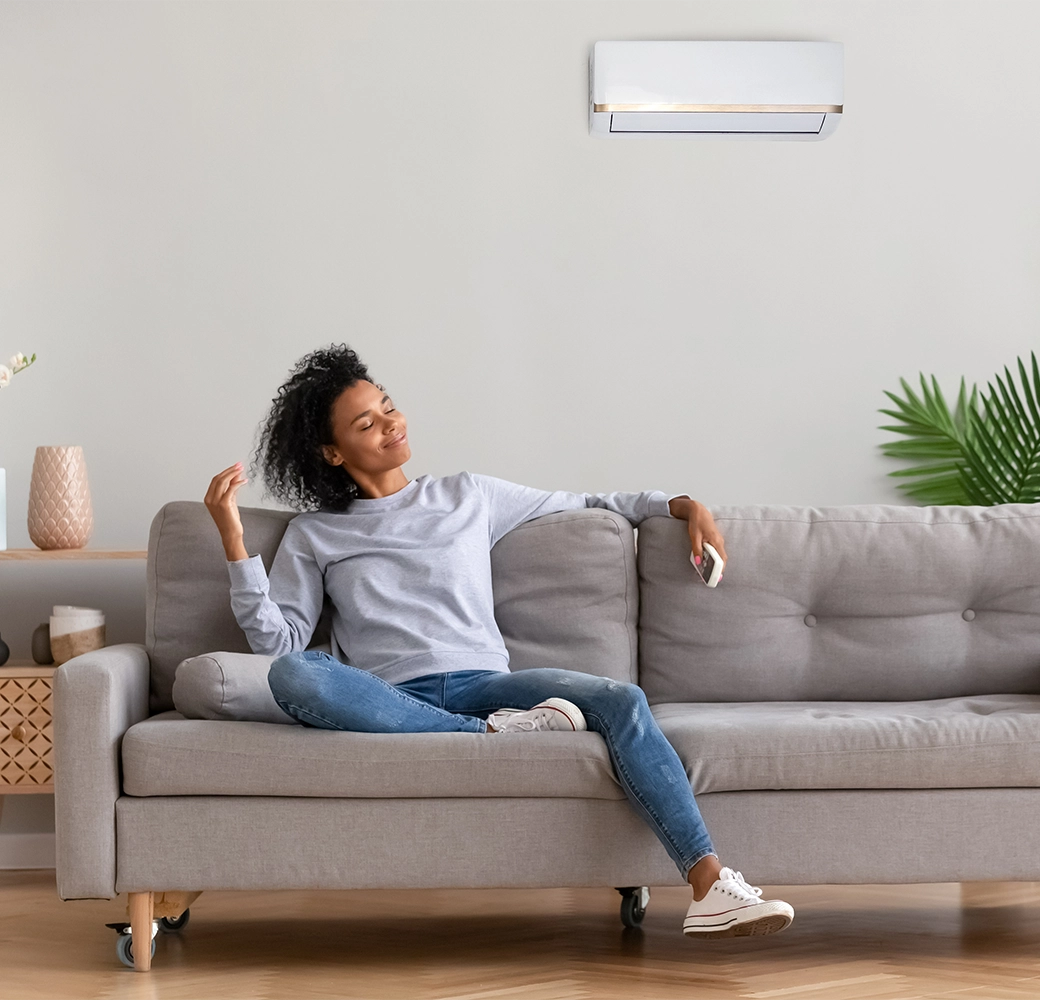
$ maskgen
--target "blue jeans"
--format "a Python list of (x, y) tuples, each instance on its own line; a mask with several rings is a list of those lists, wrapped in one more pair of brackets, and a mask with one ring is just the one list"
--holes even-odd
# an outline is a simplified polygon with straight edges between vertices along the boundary
[(320, 649), (283, 654), (272, 662), (267, 679), (280, 708), (302, 723), (319, 728), (375, 733), (487, 732), (486, 717), (503, 706), (526, 710), (552, 696), (566, 697), (583, 711), (589, 729), (603, 736), (617, 777), (629, 800), (654, 831), (685, 878), (696, 861), (715, 851), (680, 759), (657, 725), (641, 687), (590, 674), (563, 669), (537, 668), (513, 672), (466, 670), (425, 675), (393, 686), (370, 672), (342, 663)]

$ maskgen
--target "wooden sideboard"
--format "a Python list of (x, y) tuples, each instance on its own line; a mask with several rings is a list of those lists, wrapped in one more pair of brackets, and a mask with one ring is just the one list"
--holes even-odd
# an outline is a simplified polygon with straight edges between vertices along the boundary
[[(30, 660), (10, 660), (0, 668), (0, 812), (6, 794), (53, 794), (53, 750), (52, 681), (56, 666), (37, 664)], [(33, 549), (0, 549), (0, 561), (65, 561), (131, 559), (147, 559), (147, 550), (78, 549), (49, 550)]]
[(53, 793), (52, 677), (56, 667), (39, 665), (28, 661), (10, 661), (0, 668), (0, 795), (23, 793)]

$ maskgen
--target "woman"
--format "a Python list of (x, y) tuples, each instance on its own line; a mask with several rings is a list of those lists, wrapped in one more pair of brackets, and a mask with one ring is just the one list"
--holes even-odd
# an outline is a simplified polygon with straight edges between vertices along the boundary
[[(303, 724), (329, 729), (384, 733), (432, 732), (509, 733), (591, 729), (604, 737), (618, 779), (635, 809), (650, 825), (694, 891), (683, 932), (707, 938), (781, 931), (793, 921), (793, 907), (781, 900), (767, 900), (736, 871), (720, 865), (679, 757), (660, 731), (640, 687), (569, 669), (541, 668), (509, 672), (507, 651), (493, 614), (490, 549), (519, 523), (561, 510), (604, 506), (637, 524), (651, 514), (686, 518), (695, 558), (708, 540), (726, 560), (724, 542), (708, 509), (685, 494), (668, 498), (663, 492), (588, 494), (543, 491), (468, 472), (440, 478), (423, 475), (410, 481), (401, 468), (411, 457), (406, 420), (352, 349), (335, 344), (301, 358), (280, 390), (264, 423), (256, 454), (270, 493), (300, 512), (288, 525), (267, 577), (260, 555), (247, 554), (235, 494), (246, 481), (240, 461), (214, 476), (204, 500), (219, 530), (227, 557), (233, 610), (255, 653), (273, 655), (268, 684), (281, 708)], [(333, 604), (332, 653), (308, 649), (327, 592)]]

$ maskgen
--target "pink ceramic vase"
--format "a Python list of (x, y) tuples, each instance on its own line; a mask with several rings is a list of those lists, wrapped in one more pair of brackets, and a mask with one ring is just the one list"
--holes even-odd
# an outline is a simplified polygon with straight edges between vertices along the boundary
[(31, 477), (28, 512), (28, 530), (32, 542), (41, 549), (75, 549), (84, 547), (92, 534), (93, 520), (91, 500), (82, 446), (41, 446), (36, 449)]

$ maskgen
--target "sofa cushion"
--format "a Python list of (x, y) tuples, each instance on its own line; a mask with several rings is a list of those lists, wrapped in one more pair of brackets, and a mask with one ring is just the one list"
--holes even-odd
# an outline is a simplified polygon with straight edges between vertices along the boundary
[(268, 682), (269, 667), (276, 657), (249, 653), (218, 651), (185, 659), (178, 665), (172, 691), (175, 708), (184, 718), (197, 719), (264, 722), (299, 725), (298, 721), (283, 711), (274, 698)]
[(683, 761), (695, 793), (755, 789), (803, 789), (924, 788), (1040, 786), (1040, 695), (992, 695), (911, 702), (818, 702), (666, 703), (653, 706), (653, 715)]
[(1036, 554), (1040, 549), (1040, 504), (1007, 504), (990, 507), (866, 505), (818, 508), (771, 505), (710, 508), (730, 555), (723, 582), (715, 589), (705, 587), (689, 562), (690, 542), (685, 521), (650, 517), (639, 525), (637, 555), (640, 579), (639, 681), (651, 703), (826, 700), (903, 701), (999, 693), (1040, 694), (1040, 582)]
[[(510, 657), (510, 670), (549, 666), (594, 673), (627, 683), (636, 681), (638, 594), (633, 525), (614, 511), (591, 509), (556, 512), (525, 522), (503, 536), (490, 551), (495, 616)], [(146, 580), (145, 641), (151, 664), (150, 710), (159, 713), (174, 708), (172, 691), (176, 670), (181, 661), (214, 650), (248, 653), (253, 652), (232, 611), (226, 553), (203, 501), (170, 501), (157, 512), (150, 526)], [(287, 525), (296, 512), (250, 507), (239, 508), (247, 551), (260, 554), (268, 571)], [(326, 594), (323, 609), (308, 649), (330, 649), (332, 604)]]
[(617, 799), (625, 796), (614, 774), (603, 738), (593, 732), (545, 732), (532, 739), (524, 734), (423, 733), (419, 734), (366, 734), (254, 722), (187, 720), (174, 711), (158, 714), (131, 727), (122, 738), (123, 790), (132, 796), (207, 795), (262, 795), (381, 798), (402, 797), (514, 797), (537, 796)]

